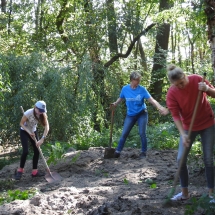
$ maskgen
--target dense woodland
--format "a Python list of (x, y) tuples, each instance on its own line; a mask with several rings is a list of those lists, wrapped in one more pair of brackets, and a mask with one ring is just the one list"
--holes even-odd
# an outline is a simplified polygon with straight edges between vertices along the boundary
[[(19, 122), (22, 115), (20, 108), (28, 109), (32, 107), (38, 99), (46, 101), (50, 126), (49, 141), (59, 141), (78, 145), (83, 144), (87, 146), (101, 145), (106, 146), (108, 142), (108, 132), (110, 124), (110, 104), (118, 98), (122, 86), (129, 82), (129, 74), (133, 71), (139, 71), (142, 75), (142, 83), (159, 102), (165, 105), (165, 98), (169, 83), (166, 76), (166, 65), (173, 63), (183, 68), (188, 73), (196, 73), (200, 75), (207, 71), (207, 77), (214, 85), (214, 72), (213, 41), (215, 12), (214, 11), (215, 1), (204, 0), (179, 0), (175, 1), (167, 0), (103, 0), (97, 1), (91, 0), (1, 0), (0, 27), (0, 144), (13, 143), (18, 140)], [(149, 125), (153, 126), (165, 122), (172, 122), (171, 117), (160, 117), (156, 110), (148, 104), (149, 110)], [(121, 104), (115, 112), (115, 124), (114, 129), (121, 129), (125, 113), (125, 105)]]

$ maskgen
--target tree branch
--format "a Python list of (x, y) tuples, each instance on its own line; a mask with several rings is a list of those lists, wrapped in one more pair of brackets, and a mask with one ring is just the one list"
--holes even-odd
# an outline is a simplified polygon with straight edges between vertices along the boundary
[(120, 58), (127, 58), (130, 54), (133, 48), (133, 47), (138, 40), (139, 40), (141, 36), (145, 35), (150, 29), (156, 25), (156, 23), (153, 23), (150, 25), (145, 29), (138, 35), (134, 38), (127, 50), (125, 54), (119, 53), (112, 57), (109, 61), (104, 64), (104, 67), (108, 67), (114, 63), (114, 62)]

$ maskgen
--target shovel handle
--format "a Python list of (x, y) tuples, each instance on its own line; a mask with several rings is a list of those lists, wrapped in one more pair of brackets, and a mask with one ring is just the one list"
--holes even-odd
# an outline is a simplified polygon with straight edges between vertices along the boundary
[[(196, 116), (197, 111), (199, 104), (202, 93), (203, 92), (199, 90), (196, 102), (193, 113), (191, 120), (190, 126), (188, 132), (188, 137), (189, 139), (192, 131), (193, 126)], [(206, 77), (206, 71), (203, 75), (202, 82), (204, 82)]]
[(114, 116), (114, 112), (115, 108), (114, 105), (111, 104), (110, 108), (111, 110), (111, 121), (110, 132), (109, 147), (110, 149), (112, 146), (112, 136), (113, 130)]
[(22, 106), (20, 106), (20, 107), (22, 114), (24, 114), (24, 110)]
[[(39, 151), (40, 155), (47, 170), (50, 175), (51, 173), (51, 172), (45, 159), (41, 149), (40, 147), (41, 146), (37, 147)], [(35, 142), (36, 145), (37, 143), (37, 141), (35, 135), (33, 138)]]

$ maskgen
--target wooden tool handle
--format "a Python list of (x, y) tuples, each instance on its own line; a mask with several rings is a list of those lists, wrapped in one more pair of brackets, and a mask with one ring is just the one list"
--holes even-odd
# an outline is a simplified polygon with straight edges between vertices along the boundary
[(110, 149), (112, 146), (112, 136), (113, 130), (114, 116), (114, 112), (115, 108), (112, 104), (110, 108), (111, 110), (111, 121), (110, 132), (109, 147)]
[[(196, 116), (197, 111), (199, 104), (200, 99), (202, 95), (202, 91), (199, 91), (198, 94), (194, 109), (193, 114), (191, 120), (190, 126), (188, 132), (188, 137), (189, 139), (192, 131), (193, 126)], [(206, 77), (206, 73), (204, 73), (202, 80), (202, 82), (204, 82)]]

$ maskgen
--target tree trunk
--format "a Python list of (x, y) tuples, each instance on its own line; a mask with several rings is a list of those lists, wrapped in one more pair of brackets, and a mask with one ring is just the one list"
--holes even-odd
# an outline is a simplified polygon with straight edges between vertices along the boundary
[(156, 44), (155, 49), (154, 62), (152, 70), (152, 84), (150, 87), (152, 96), (156, 99), (156, 100), (161, 101), (162, 95), (163, 79), (166, 75), (166, 58), (168, 47), (169, 36), (170, 30), (170, 25), (166, 23), (165, 23), (160, 26), (156, 37)]
[(114, 6), (114, 0), (106, 0), (107, 10), (108, 29), (108, 35), (109, 45), (110, 53), (118, 53), (118, 45), (117, 41), (116, 26), (116, 16)]
[(148, 70), (147, 62), (144, 50), (140, 39), (138, 42), (140, 55), (141, 57), (141, 64), (143, 67), (145, 72), (149, 71)]
[[(151, 93), (154, 98), (159, 101), (161, 101), (162, 95), (163, 79), (166, 75), (166, 58), (168, 47), (169, 38), (170, 32), (170, 24), (166, 23), (162, 23), (158, 29), (158, 30), (156, 38), (156, 44), (155, 49), (154, 62), (152, 70), (152, 83), (150, 87)], [(171, 4), (168, 0), (160, 0), (160, 6), (159, 11), (161, 11), (165, 9), (169, 9)]]
[(212, 64), (212, 68), (214, 72), (214, 77), (212, 81), (215, 86), (215, 32), (215, 17), (214, 13), (215, 9), (215, 4), (214, 0), (205, 0), (206, 8), (205, 7), (205, 11), (207, 18), (208, 32), (208, 40), (210, 44), (212, 54), (211, 55)]
[[(0, 18), (0, 30), (2, 30), (6, 28), (7, 24), (7, 19), (5, 18)], [(1, 12), (5, 14), (6, 14), (6, 9), (7, 1), (5, 0), (1, 0)]]

